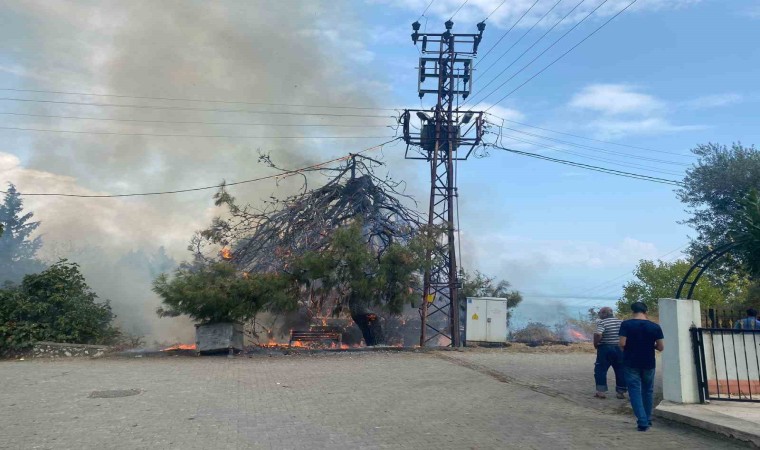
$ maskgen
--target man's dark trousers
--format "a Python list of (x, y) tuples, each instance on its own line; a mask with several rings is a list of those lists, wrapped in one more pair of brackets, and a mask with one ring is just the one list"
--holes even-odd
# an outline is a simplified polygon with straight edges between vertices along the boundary
[(605, 392), (608, 390), (607, 385), (607, 376), (608, 370), (611, 366), (615, 374), (616, 388), (616, 392), (621, 393), (626, 392), (626, 382), (622, 364), (623, 358), (623, 354), (621, 349), (618, 345), (602, 344), (597, 348), (597, 356), (594, 368), (594, 373), (596, 388), (596, 392)]

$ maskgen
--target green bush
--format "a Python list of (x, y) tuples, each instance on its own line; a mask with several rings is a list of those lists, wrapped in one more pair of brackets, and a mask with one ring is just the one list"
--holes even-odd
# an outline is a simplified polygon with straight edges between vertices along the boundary
[(114, 316), (108, 302), (102, 303), (97, 302), (97, 295), (90, 289), (81, 273), (77, 264), (62, 260), (40, 273), (25, 276), (19, 286), (10, 286), (0, 290), (0, 352), (23, 350), (37, 341), (49, 341), (88, 344), (110, 344), (118, 335), (118, 330), (111, 325)]

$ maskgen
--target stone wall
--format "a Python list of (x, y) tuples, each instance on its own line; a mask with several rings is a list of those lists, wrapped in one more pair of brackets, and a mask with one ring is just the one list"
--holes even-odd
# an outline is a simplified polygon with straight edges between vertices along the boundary
[(32, 348), (29, 355), (34, 358), (47, 358), (70, 357), (99, 357), (104, 355), (109, 348), (106, 346), (98, 345), (75, 344), (48, 342), (38, 342)]

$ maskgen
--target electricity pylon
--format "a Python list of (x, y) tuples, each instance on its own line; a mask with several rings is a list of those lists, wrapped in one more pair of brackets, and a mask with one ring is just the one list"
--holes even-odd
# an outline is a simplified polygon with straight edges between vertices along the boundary
[(428, 225), (429, 230), (442, 230), (436, 238), (437, 248), (428, 255), (429, 267), (424, 276), (423, 299), (420, 313), (422, 322), (420, 345), (425, 346), (436, 338), (435, 345), (461, 346), (459, 305), (457, 299), (460, 286), (456, 260), (454, 203), (457, 195), (454, 162), (467, 159), (475, 147), (481, 143), (484, 130), (484, 112), (460, 111), (457, 106), (459, 97), (466, 99), (471, 91), (473, 76), (473, 62), (485, 27), (483, 21), (477, 25), (478, 33), (468, 34), (452, 34), (453, 21), (445, 22), (446, 31), (442, 33), (419, 33), (420, 22), (413, 23), (412, 41), (416, 44), (421, 43), (419, 63), (418, 90), (421, 99), (426, 94), (437, 94), (436, 106), (430, 110), (405, 110), (402, 119), (407, 159), (421, 159), (430, 162), (431, 180)]

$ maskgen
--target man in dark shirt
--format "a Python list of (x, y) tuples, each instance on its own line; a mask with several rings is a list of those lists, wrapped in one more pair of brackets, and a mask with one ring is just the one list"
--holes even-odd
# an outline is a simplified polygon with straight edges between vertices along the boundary
[(639, 431), (647, 431), (650, 426), (653, 407), (653, 391), (656, 361), (655, 360), (655, 349), (662, 352), (664, 348), (664, 338), (662, 330), (659, 325), (649, 320), (647, 314), (647, 306), (642, 302), (635, 302), (630, 306), (633, 313), (632, 318), (623, 322), (619, 331), (620, 345), (623, 349), (624, 355), (623, 359), (625, 376), (628, 387), (630, 402), (636, 418)]

